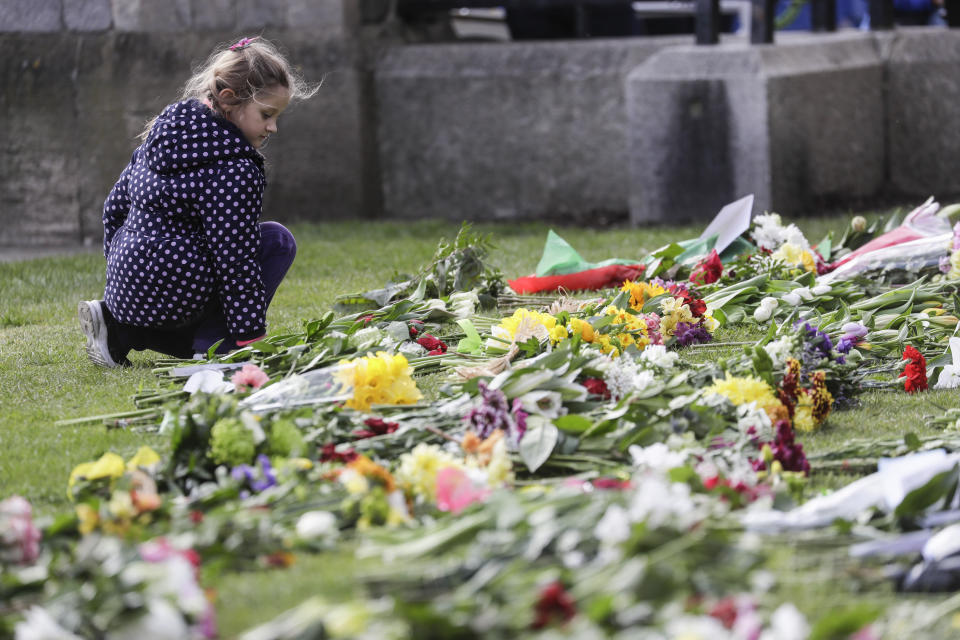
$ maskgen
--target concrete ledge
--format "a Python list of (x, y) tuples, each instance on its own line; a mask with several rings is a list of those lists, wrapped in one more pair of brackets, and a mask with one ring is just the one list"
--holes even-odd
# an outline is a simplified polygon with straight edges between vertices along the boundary
[(926, 28), (901, 29), (892, 43), (887, 65), (889, 141), (889, 173), (892, 187), (897, 193), (922, 198), (932, 194), (940, 197), (960, 195), (960, 32), (953, 30)]
[[(177, 98), (192, 66), (207, 56), (212, 36), (225, 42), (235, 34), (187, 32), (183, 34), (106, 32), (101, 34), (7, 34), (0, 41), (0, 132), (0, 244), (42, 243), (53, 244), (96, 242), (102, 235), (101, 210), (104, 199), (138, 143), (137, 136), (147, 120)], [(280, 134), (266, 147), (268, 188), (263, 218), (283, 221), (335, 219), (371, 215), (378, 210), (379, 181), (370, 171), (375, 155), (364, 128), (365, 105), (370, 104), (369, 80), (361, 65), (358, 51), (340, 39), (318, 40), (312, 33), (304, 31), (268, 33), (282, 43), (308, 80), (326, 79), (320, 92), (310, 101), (293, 105), (280, 122)]]
[(376, 63), (375, 78), (379, 120), (378, 131), (385, 214), (401, 218), (493, 219), (579, 217), (607, 214), (626, 216), (629, 178), (623, 81), (629, 71), (653, 54), (689, 38), (640, 38), (615, 40), (402, 46), (387, 49)]
[(685, 46), (665, 49), (634, 70), (626, 80), (630, 149), (630, 219), (636, 224), (706, 220), (713, 216), (722, 205), (750, 192), (756, 195), (755, 208), (790, 213), (808, 211), (817, 201), (874, 194), (881, 188), (884, 174), (883, 64), (870, 34), (842, 33), (783, 38), (773, 47), (728, 43), (712, 47)]

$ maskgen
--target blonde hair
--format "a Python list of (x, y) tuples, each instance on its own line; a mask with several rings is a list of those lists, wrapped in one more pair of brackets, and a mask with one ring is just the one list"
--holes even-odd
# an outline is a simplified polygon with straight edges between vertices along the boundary
[[(257, 98), (258, 93), (271, 87), (279, 85), (289, 90), (291, 102), (312, 97), (319, 89), (319, 84), (313, 85), (303, 80), (277, 48), (267, 40), (257, 37), (243, 39), (232, 45), (220, 45), (194, 73), (184, 86), (180, 100), (195, 99), (208, 102), (217, 114), (225, 116), (225, 107), (241, 106)], [(147, 124), (140, 136), (144, 141), (158, 118), (154, 117)], [(225, 102), (219, 95), (225, 89), (231, 89), (234, 97)]]

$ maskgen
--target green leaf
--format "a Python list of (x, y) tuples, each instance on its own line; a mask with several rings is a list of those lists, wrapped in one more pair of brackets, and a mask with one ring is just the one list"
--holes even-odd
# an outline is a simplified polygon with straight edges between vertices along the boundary
[(561, 430), (566, 432), (575, 433), (582, 433), (593, 427), (593, 422), (589, 419), (581, 415), (573, 414), (569, 414), (553, 420), (553, 424)]
[(921, 445), (921, 441), (915, 433), (909, 432), (904, 437), (904, 442), (910, 452), (915, 451), (919, 449)]
[(939, 500), (955, 489), (960, 471), (960, 467), (955, 466), (951, 469), (940, 473), (936, 475), (924, 485), (910, 492), (896, 508), (893, 515), (898, 518), (909, 518), (920, 514)]
[(529, 470), (534, 472), (543, 465), (550, 456), (559, 438), (559, 431), (555, 425), (538, 416), (528, 416), (528, 426), (532, 421), (536, 425), (528, 429), (519, 445), (520, 456)]
[(818, 620), (811, 631), (809, 640), (844, 640), (864, 627), (877, 619), (882, 612), (882, 608), (878, 605), (872, 604), (859, 604), (837, 611), (833, 611)]
[(475, 355), (481, 355), (483, 350), (483, 343), (482, 339), (471, 321), (467, 319), (459, 319), (456, 323), (465, 333), (466, 337), (460, 340), (457, 347), (457, 351), (461, 353), (469, 353)]

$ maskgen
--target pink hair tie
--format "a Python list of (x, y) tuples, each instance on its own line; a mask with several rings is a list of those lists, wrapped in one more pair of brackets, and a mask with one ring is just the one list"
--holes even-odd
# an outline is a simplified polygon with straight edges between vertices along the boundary
[(256, 36), (252, 38), (243, 38), (228, 48), (232, 51), (238, 51), (242, 50), (246, 48), (256, 40), (260, 36)]

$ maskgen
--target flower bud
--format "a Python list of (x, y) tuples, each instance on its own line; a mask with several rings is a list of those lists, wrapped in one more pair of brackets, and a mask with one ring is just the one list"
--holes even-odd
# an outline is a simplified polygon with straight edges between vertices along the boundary
[(867, 225), (867, 222), (864, 216), (858, 215), (853, 217), (850, 224), (852, 230), (857, 232), (861, 232), (865, 230)]

